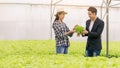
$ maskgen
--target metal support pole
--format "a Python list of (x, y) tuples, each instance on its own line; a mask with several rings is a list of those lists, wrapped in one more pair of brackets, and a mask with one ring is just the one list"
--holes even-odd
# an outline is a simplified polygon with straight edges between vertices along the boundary
[(106, 14), (107, 12), (106, 21), (106, 56), (109, 57), (109, 0), (106, 0), (107, 5), (106, 6)]
[(52, 6), (53, 0), (51, 0), (50, 9), (50, 39), (52, 39)]
[(100, 16), (102, 20), (102, 10), (104, 1), (105, 0), (103, 0), (100, 8), (101, 12), (100, 15), (101, 13), (101, 16)]
[(52, 23), (53, 15), (55, 8), (56, 4), (62, 1), (62, 0), (57, 1), (54, 5), (54, 8), (52, 8), (53, 6), (53, 0), (51, 0), (50, 9), (50, 39), (52, 39)]
[(110, 7), (111, 7), (115, 6), (120, 5), (120, 3), (118, 3), (116, 4), (110, 5)]

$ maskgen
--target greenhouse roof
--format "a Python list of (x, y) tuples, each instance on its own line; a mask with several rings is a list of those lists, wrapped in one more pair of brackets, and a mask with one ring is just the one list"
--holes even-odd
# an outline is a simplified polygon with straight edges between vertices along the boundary
[[(101, 6), (103, 2), (106, 2), (106, 0), (6, 0), (0, 0), (0, 3), (25, 3), (29, 4), (27, 3), (32, 4), (49, 4), (47, 5), (51, 4), (51, 1), (52, 1), (52, 5), (53, 4), (57, 3), (57, 5), (74, 5), (87, 6)], [(120, 7), (120, 0), (111, 0), (111, 4), (109, 5), (115, 5), (115, 7)]]

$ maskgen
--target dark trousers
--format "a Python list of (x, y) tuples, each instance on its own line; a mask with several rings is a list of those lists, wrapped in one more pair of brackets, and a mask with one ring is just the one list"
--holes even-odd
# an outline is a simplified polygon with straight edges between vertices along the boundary
[(96, 56), (100, 56), (101, 50), (99, 50), (87, 49), (86, 52), (86, 56), (91, 57)]

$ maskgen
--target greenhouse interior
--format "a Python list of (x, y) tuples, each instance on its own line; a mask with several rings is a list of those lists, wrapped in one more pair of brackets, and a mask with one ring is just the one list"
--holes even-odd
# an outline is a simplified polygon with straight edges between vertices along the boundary
[[(120, 63), (120, 35), (119, 37), (120, 31), (120, 0), (0, 0), (0, 68), (120, 68), (119, 61)], [(70, 46), (68, 50), (68, 54), (66, 55), (62, 54), (58, 55), (56, 55), (57, 46), (57, 42), (54, 27), (53, 29), (53, 24), (55, 20), (55, 14), (58, 13), (58, 9), (64, 9), (65, 12), (67, 12), (63, 20), (69, 29), (71, 30), (77, 25), (83, 26), (85, 29), (86, 25), (86, 21), (91, 18), (89, 18), (88, 13), (88, 8), (90, 7), (94, 7), (98, 10), (96, 15), (98, 18), (104, 22), (104, 26), (103, 31), (101, 34), (101, 38), (102, 48), (100, 56), (96, 56), (92, 58), (91, 57), (87, 57), (85, 51), (86, 47), (88, 44), (88, 37), (77, 36), (77, 33), (74, 33), (72, 37), (68, 37), (70, 42)], [(94, 40), (90, 40), (92, 41), (98, 45)]]

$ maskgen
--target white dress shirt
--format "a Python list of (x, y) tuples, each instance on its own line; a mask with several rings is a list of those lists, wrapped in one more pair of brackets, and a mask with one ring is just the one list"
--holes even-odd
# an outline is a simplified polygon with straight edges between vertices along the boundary
[(92, 29), (94, 24), (94, 21), (92, 21), (90, 22), (89, 31), (91, 32)]

